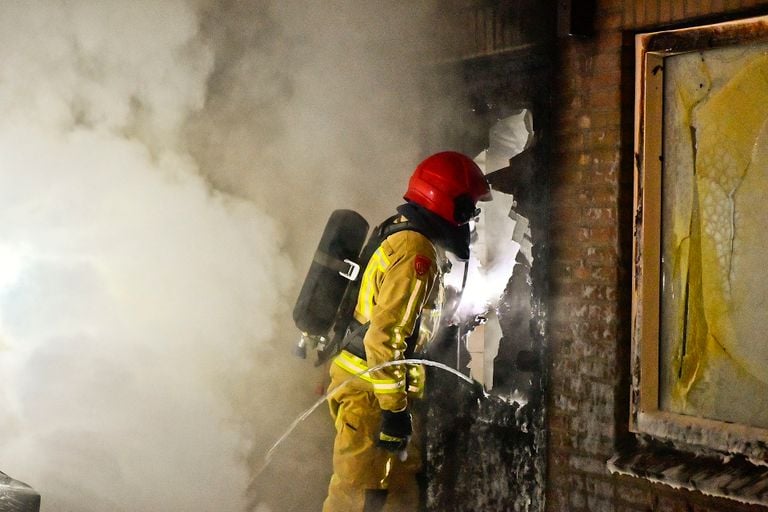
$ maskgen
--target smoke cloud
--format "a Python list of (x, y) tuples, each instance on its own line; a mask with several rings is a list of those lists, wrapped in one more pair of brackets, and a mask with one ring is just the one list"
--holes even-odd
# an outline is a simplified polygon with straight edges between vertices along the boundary
[[(220, 188), (257, 199), (276, 217), (313, 235), (321, 229), (327, 217), (316, 215), (342, 206), (358, 210), (374, 223), (389, 215), (403, 195), (409, 174), (421, 157), (439, 148), (424, 148), (423, 131), (440, 127), (444, 120), (424, 119), (424, 105), (437, 100), (426, 95), (423, 85), (435, 68), (426, 64), (440, 46), (433, 34), (435, 6), (430, 2), (359, 2), (352, 0), (334, 0), (327, 2), (279, 2), (258, 8), (246, 2), (226, 1), (217, 3), (203, 25), (204, 36), (215, 44), (217, 66), (210, 79), (210, 96), (206, 108), (191, 126), (195, 154), (207, 176)], [(289, 239), (289, 247), (297, 252), (306, 252)], [(445, 83), (447, 92), (453, 84)]]
[(321, 3), (157, 0), (109, 1), (10, 0), (0, 5), (0, 393), (0, 468), (43, 494), (43, 511), (186, 511), (290, 510), (277, 499), (298, 490), (285, 484), (288, 474), (306, 479), (299, 488), (309, 497), (296, 510), (317, 508), (330, 471), (330, 422), (320, 417), (278, 455), (266, 482), (251, 481), (261, 456), (295, 415), (316, 399), (311, 388), (324, 372), (289, 357), (294, 334), (289, 312), (325, 220), (333, 208), (356, 208), (375, 224), (396, 206), (415, 161), (435, 148), (424, 148), (419, 136), (424, 128), (420, 83), (424, 60), (439, 46), (428, 30), (431, 4), (406, 2), (369, 5), (350, 0)]

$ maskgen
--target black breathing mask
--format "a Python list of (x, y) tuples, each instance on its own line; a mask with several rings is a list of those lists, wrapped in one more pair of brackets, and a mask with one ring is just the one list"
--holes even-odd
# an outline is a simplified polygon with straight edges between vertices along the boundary
[(460, 225), (465, 224), (480, 214), (480, 209), (475, 207), (475, 203), (470, 196), (466, 194), (458, 195), (454, 200), (454, 220)]
[[(470, 255), (470, 229), (467, 223), (455, 226), (436, 214), (414, 203), (408, 202), (398, 207), (397, 211), (411, 222), (432, 241), (440, 245), (446, 250), (453, 253), (461, 260), (467, 260)], [(474, 211), (474, 203), (471, 207)]]

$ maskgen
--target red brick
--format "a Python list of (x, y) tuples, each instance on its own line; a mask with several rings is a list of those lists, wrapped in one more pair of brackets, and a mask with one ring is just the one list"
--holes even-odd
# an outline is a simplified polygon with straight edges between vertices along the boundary
[(567, 421), (565, 420), (566, 416), (558, 414), (551, 414), (548, 418), (548, 426), (551, 431), (560, 430), (565, 430), (567, 427)]
[(589, 207), (584, 209), (583, 215), (585, 219), (589, 221), (590, 225), (601, 225), (605, 224), (612, 225), (616, 223), (616, 212), (615, 208), (595, 207)]
[(579, 202), (579, 198), (578, 193), (580, 186), (576, 184), (572, 187), (561, 187), (554, 189), (550, 192), (550, 199), (552, 203), (569, 204), (575, 204)]
[(563, 279), (568, 280), (572, 279), (573, 275), (573, 265), (568, 262), (553, 262), (551, 265), (551, 270), (553, 279)]
[(622, 13), (624, 5), (624, 0), (600, 0), (599, 12), (604, 13)]
[(603, 475), (607, 473), (605, 461), (601, 459), (595, 459), (587, 457), (572, 456), (569, 462), (570, 467), (578, 471), (595, 475)]
[(579, 227), (577, 235), (577, 241), (588, 241), (595, 243), (615, 243), (616, 230), (610, 227)]
[(617, 128), (613, 128), (609, 129), (598, 129), (592, 130), (587, 138), (590, 147), (598, 149), (616, 149), (620, 147), (621, 135)]
[(618, 45), (614, 48), (607, 49), (595, 54), (592, 58), (590, 71), (591, 73), (591, 82), (593, 86), (602, 88), (606, 86), (619, 86), (619, 81), (614, 82), (609, 80), (619, 77), (618, 73), (621, 69), (621, 50)]
[(616, 204), (618, 197), (617, 187), (612, 184), (600, 184), (596, 185), (588, 185), (576, 191), (576, 196), (580, 202), (589, 204), (595, 206), (611, 206)]
[(587, 262), (589, 266), (608, 266), (615, 265), (618, 258), (617, 252), (614, 244), (604, 245), (588, 243), (578, 245), (574, 244), (570, 244), (570, 252), (566, 249), (564, 254), (573, 254), (576, 258), (580, 258)]
[(572, 450), (573, 447), (570, 436), (566, 432), (558, 430), (551, 429), (550, 426), (550, 431), (549, 442), (551, 447), (555, 449)]
[(629, 3), (634, 3), (634, 26), (642, 26), (646, 24), (645, 17), (645, 0), (637, 0)]
[(572, 309), (566, 309), (562, 310), (556, 310), (566, 319), (561, 325), (555, 325), (570, 336), (578, 336), (578, 341), (574, 342), (580, 347), (583, 344), (588, 343), (590, 348), (582, 350), (580, 355), (585, 357), (597, 355), (596, 347), (603, 343), (614, 343), (616, 332), (612, 326), (598, 325), (593, 325), (588, 322), (573, 318)]
[[(590, 279), (592, 275), (592, 270), (581, 263), (573, 267), (573, 275), (574, 279), (580, 280), (582, 281)], [(582, 296), (577, 298), (583, 298)]]
[(574, 119), (578, 116), (561, 116), (554, 120), (554, 131), (555, 137), (559, 139), (563, 135), (576, 133), (583, 129), (578, 121)]
[(672, 16), (674, 20), (679, 20), (685, 18), (685, 6), (686, 0), (669, 0), (672, 5)]
[(603, 479), (592, 479), (586, 482), (586, 490), (591, 494), (602, 497), (609, 497), (613, 496), (614, 490), (614, 486), (610, 481)]
[[(590, 92), (605, 90), (614, 90), (621, 91), (622, 71), (617, 65), (616, 67), (602, 71), (593, 78), (590, 84)], [(620, 105), (616, 104), (614, 109), (617, 113), (621, 113)]]
[(616, 264), (618, 260), (618, 255), (615, 246), (612, 244), (607, 246), (591, 245), (586, 248), (587, 257), (589, 262), (595, 264)]
[(617, 12), (604, 15), (598, 15), (595, 24), (596, 29), (600, 31), (608, 31), (620, 29), (625, 25), (625, 20), (623, 14)]
[(618, 267), (614, 265), (610, 265), (608, 266), (596, 266), (591, 268), (590, 276), (589, 277), (596, 282), (611, 284), (617, 283), (619, 275)]
[(496, 50), (494, 34), (495, 30), (495, 10), (493, 7), (489, 7), (483, 10), (483, 32), (482, 36), (484, 40), (484, 46), (487, 51), (491, 51)]
[(548, 487), (549, 491), (547, 495), (547, 510), (556, 511), (564, 511), (568, 510), (567, 496), (563, 487), (556, 486), (555, 488), (550, 489), (549, 485)]
[[(592, 439), (609, 438), (615, 435), (612, 426), (613, 418), (606, 415), (600, 415), (600, 420), (593, 416), (591, 411), (586, 403), (582, 403), (582, 409), (583, 413), (579, 416), (573, 415), (571, 428), (573, 432), (590, 436), (590, 443), (593, 443)], [(611, 456), (612, 447), (608, 446), (604, 446), (601, 455), (598, 460), (603, 464)], [(590, 456), (597, 455), (594, 453), (587, 454), (581, 450), (582, 438), (576, 438), (575, 441), (579, 447), (573, 454)], [(594, 443), (591, 449), (594, 449)]]
[(581, 132), (577, 132), (572, 134), (566, 134), (562, 135), (556, 139), (556, 143), (560, 145), (561, 148), (568, 149), (580, 149), (584, 147), (585, 141), (585, 135)]
[(659, 18), (660, 22), (667, 22), (671, 20), (672, 16), (672, 7), (671, 2), (667, 0), (660, 1), (660, 7)]
[(596, 41), (596, 50), (598, 54), (602, 54), (616, 52), (620, 52), (623, 40), (623, 35), (618, 31), (616, 32), (605, 32), (600, 34)]
[(586, 376), (606, 382), (612, 382), (616, 377), (616, 370), (615, 365), (607, 365), (604, 357), (601, 356), (596, 358), (587, 358), (582, 361), (582, 365), (583, 371)]
[[(591, 82), (591, 78), (581, 73), (571, 73), (561, 77), (559, 86), (560, 90), (560, 98), (558, 98), (559, 103), (567, 108), (577, 110), (581, 108), (584, 103), (584, 96), (586, 96), (586, 91), (590, 86)], [(563, 117), (566, 119), (570, 116), (564, 115)]]
[(563, 64), (567, 64), (571, 62), (576, 58), (581, 58), (584, 54), (584, 45), (575, 39), (565, 39), (559, 49), (559, 57)]
[(552, 262), (572, 264), (575, 262), (579, 262), (586, 258), (584, 256), (587, 251), (580, 245), (569, 243), (558, 243), (554, 242), (552, 246), (552, 250), (550, 252), (550, 257), (552, 258)]
[(642, 480), (636, 478), (620, 477), (618, 480), (617, 495), (621, 501), (647, 507), (652, 505), (654, 495), (648, 487)]
[(571, 283), (562, 285), (556, 287), (558, 293), (584, 300), (611, 300), (615, 299), (615, 287), (609, 285), (586, 282), (588, 283)]
[(595, 172), (603, 174), (615, 176), (618, 166), (620, 156), (618, 149), (600, 149), (592, 152), (593, 161), (595, 164)]
[(554, 395), (553, 408), (567, 413), (574, 413), (580, 409), (581, 405), (581, 399), (576, 396), (571, 396), (564, 394)]
[(559, 224), (574, 225), (582, 222), (582, 209), (576, 206), (560, 206), (552, 209), (551, 222), (556, 225)]
[(586, 166), (582, 174), (583, 178), (577, 183), (580, 185), (587, 185), (593, 187), (612, 186), (616, 186), (618, 182), (618, 168), (614, 169), (602, 164), (598, 159), (594, 157), (594, 152), (584, 154), (588, 159), (584, 166)]
[(592, 129), (617, 128), (620, 126), (621, 120), (621, 116), (618, 108), (613, 110), (606, 110), (598, 112), (591, 112), (587, 114), (591, 120), (591, 125)]
[(646, 26), (656, 24), (658, 24), (659, 20), (659, 10), (656, 1), (652, 0), (645, 0), (645, 8), (644, 23)]
[(575, 511), (579, 511), (584, 510), (587, 504), (586, 496), (583, 492), (579, 491), (575, 491), (571, 489), (569, 496), (569, 510)]
[(654, 510), (657, 510), (667, 512), (690, 512), (690, 508), (684, 499), (675, 497), (665, 496), (659, 496), (657, 501), (654, 504)]
[(630, 503), (616, 503), (615, 506), (615, 512), (649, 512), (650, 509), (648, 507), (641, 505), (634, 505)]
[(614, 89), (602, 90), (595, 91), (589, 98), (589, 103), (592, 108), (601, 109), (615, 110), (617, 105), (619, 105), (621, 100), (620, 95), (620, 90), (618, 87)]

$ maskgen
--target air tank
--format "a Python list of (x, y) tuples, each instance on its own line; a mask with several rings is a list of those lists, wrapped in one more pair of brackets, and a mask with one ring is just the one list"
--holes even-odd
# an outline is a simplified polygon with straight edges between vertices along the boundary
[(293, 311), (293, 320), (299, 330), (311, 336), (324, 336), (328, 334), (334, 323), (341, 302), (350, 283), (358, 279), (360, 270), (358, 260), (367, 236), (369, 225), (361, 215), (352, 210), (341, 209), (333, 211), (325, 227)]

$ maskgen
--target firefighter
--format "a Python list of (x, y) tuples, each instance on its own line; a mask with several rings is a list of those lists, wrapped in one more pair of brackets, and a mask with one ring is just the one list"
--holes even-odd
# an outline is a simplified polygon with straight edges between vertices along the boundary
[(480, 168), (467, 156), (454, 152), (442, 152), (429, 157), (418, 165), (410, 178), (404, 204), (397, 208), (393, 223), (407, 223), (406, 229), (396, 231), (381, 242), (365, 268), (352, 322), (345, 338), (345, 348), (330, 364), (331, 389), (347, 383), (329, 396), (329, 404), (336, 431), (333, 455), (333, 472), (323, 512), (415, 511), (419, 506), (419, 488), (416, 478), (422, 469), (418, 434), (414, 435), (410, 404), (423, 395), (424, 371), (421, 365), (393, 365), (361, 375), (365, 371), (383, 363), (409, 358), (422, 349), (436, 329), (443, 295), (442, 274), (446, 267), (445, 250), (462, 259), (469, 259), (469, 220), (478, 215), (477, 202), (491, 200), (490, 188)]

